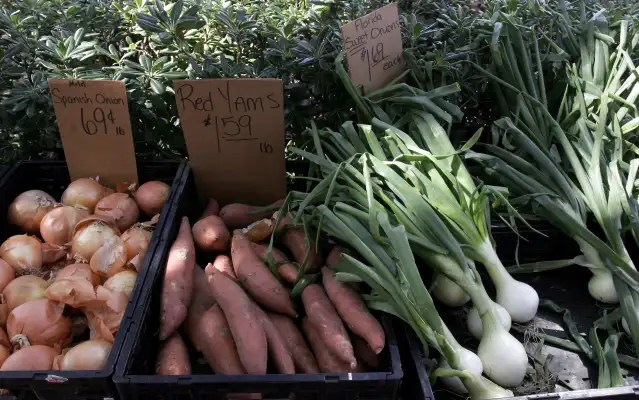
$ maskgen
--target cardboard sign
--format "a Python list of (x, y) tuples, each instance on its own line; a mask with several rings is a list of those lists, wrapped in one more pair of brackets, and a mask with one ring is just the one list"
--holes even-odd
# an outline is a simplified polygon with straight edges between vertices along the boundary
[(341, 29), (344, 48), (348, 64), (350, 77), (356, 85), (361, 84), (368, 92), (384, 87), (405, 70), (400, 24), (397, 3), (392, 3), (347, 24), (343, 25)]
[(278, 79), (209, 79), (174, 81), (174, 87), (176, 100), (191, 165), (193, 169), (199, 194), (202, 199), (214, 198), (223, 204), (238, 202), (257, 205), (266, 205), (285, 196), (286, 190), (285, 160), (284, 156), (285, 138), (282, 82)]
[(99, 177), (101, 183), (113, 189), (118, 182), (138, 183), (138, 178), (129, 111), (124, 83), (120, 81), (95, 81), (73, 80), (50, 78), (48, 82), (61, 137), (65, 156), (71, 179)]

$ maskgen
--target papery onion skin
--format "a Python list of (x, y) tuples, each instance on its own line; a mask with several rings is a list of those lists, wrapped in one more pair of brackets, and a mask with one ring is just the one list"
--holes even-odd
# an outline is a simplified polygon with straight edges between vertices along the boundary
[(46, 243), (41, 243), (42, 257), (42, 263), (45, 265), (49, 265), (54, 264), (61, 260), (66, 260), (68, 253), (68, 246), (62, 246), (50, 244), (45, 242)]
[(92, 271), (88, 264), (73, 264), (59, 271), (55, 279), (46, 290), (46, 296), (51, 300), (61, 302), (74, 308), (78, 308), (88, 306), (93, 303), (97, 302), (97, 298), (95, 288), (100, 282), (100, 277)]
[(4, 289), (11, 281), (15, 279), (15, 272), (13, 268), (4, 260), (0, 259), (0, 292), (4, 290)]
[(71, 206), (80, 206), (86, 208), (91, 213), (93, 213), (96, 205), (101, 199), (110, 193), (109, 189), (108, 189), (95, 180), (87, 178), (81, 178), (72, 182), (63, 193), (61, 199), (63, 204)]
[(0, 257), (11, 266), (18, 275), (40, 271), (43, 264), (41, 242), (35, 237), (24, 235), (15, 235), (7, 239), (0, 247)]
[(153, 233), (142, 226), (138, 225), (132, 227), (123, 233), (121, 237), (125, 245), (127, 253), (127, 261), (129, 261), (139, 254), (144, 255), (150, 243)]
[(71, 319), (63, 315), (64, 305), (45, 299), (38, 299), (29, 301), (15, 308), (9, 315), (7, 322), (7, 333), (11, 339), (20, 334), (25, 335), (29, 341), (31, 345), (60, 346), (64, 347), (69, 344), (72, 338), (71, 333), (72, 323)]
[(78, 257), (82, 260), (88, 262), (96, 251), (103, 246), (105, 242), (109, 239), (118, 237), (120, 233), (110, 220), (104, 217), (91, 216), (79, 222), (76, 226), (74, 230), (72, 245), (72, 253), (74, 257)]
[(91, 340), (80, 343), (71, 348), (62, 355), (58, 356), (53, 363), (53, 370), (100, 370), (104, 368), (108, 359), (111, 349), (112, 344), (108, 341), (97, 339), (99, 340)]
[(112, 291), (121, 292), (125, 293), (129, 299), (134, 288), (135, 284), (138, 274), (134, 271), (129, 270), (125, 270), (114, 275), (107, 280), (103, 285), (106, 288)]
[(74, 228), (78, 222), (90, 216), (90, 212), (86, 209), (67, 205), (55, 208), (47, 213), (41, 221), (39, 231), (43, 239), (47, 243), (57, 245), (63, 245), (68, 243), (72, 240)]
[(10, 349), (13, 347), (9, 338), (5, 330), (4, 329), (0, 329), (0, 345), (3, 346), (4, 346)]
[(103, 246), (96, 251), (91, 258), (90, 262), (90, 266), (93, 271), (103, 277), (110, 277), (124, 270), (127, 262), (126, 257), (126, 249), (122, 240), (118, 237), (114, 237), (106, 240)]
[(89, 281), (95, 286), (99, 285), (101, 281), (99, 276), (94, 272), (90, 268), (89, 264), (81, 263), (76, 263), (67, 266), (58, 271), (55, 277), (55, 281), (66, 279), (84, 279)]
[(39, 277), (31, 275), (24, 275), (15, 279), (3, 290), (2, 294), (4, 302), (7, 306), (9, 311), (11, 311), (17, 307), (31, 300), (41, 299), (46, 297), (45, 293), (48, 285), (46, 281)]
[(23, 231), (27, 233), (38, 233), (40, 228), (40, 224), (44, 216), (55, 206), (56, 202), (54, 198), (44, 191), (38, 190), (29, 190), (17, 196), (9, 207), (8, 212), (8, 220), (11, 224), (16, 225)]
[(54, 358), (58, 355), (58, 351), (51, 347), (40, 345), (32, 345), (17, 351), (7, 358), (0, 368), (0, 371), (34, 371), (51, 370), (53, 364)]
[(157, 181), (150, 181), (141, 185), (134, 194), (135, 199), (140, 209), (148, 216), (152, 216), (160, 212), (168, 196), (170, 190), (170, 186), (163, 182)]
[(139, 209), (137, 203), (129, 194), (123, 193), (113, 193), (101, 199), (98, 203), (95, 208), (94, 214), (98, 216), (106, 216), (111, 218), (115, 221), (116, 225), (120, 231), (124, 231), (134, 225), (139, 219)]

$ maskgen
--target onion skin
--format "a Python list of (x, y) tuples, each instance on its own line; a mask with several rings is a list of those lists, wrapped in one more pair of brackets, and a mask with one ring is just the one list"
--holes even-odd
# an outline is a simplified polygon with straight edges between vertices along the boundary
[(86, 208), (90, 213), (94, 212), (95, 207), (101, 199), (111, 192), (105, 187), (95, 180), (87, 178), (81, 178), (72, 182), (63, 193), (61, 199), (63, 204), (71, 206), (80, 206)]
[(24, 275), (15, 279), (3, 290), (2, 294), (4, 302), (7, 306), (9, 311), (13, 310), (17, 307), (31, 300), (41, 299), (46, 297), (46, 292), (48, 284), (45, 280), (39, 277), (31, 275)]
[(11, 224), (16, 225), (24, 232), (34, 234), (39, 232), (41, 222), (44, 216), (55, 206), (56, 202), (54, 198), (44, 191), (38, 190), (29, 190), (17, 196), (9, 207), (8, 212), (8, 220)]
[(136, 282), (138, 274), (134, 271), (129, 270), (125, 270), (116, 274), (111, 277), (105, 282), (103, 286), (111, 291), (118, 292), (122, 292), (129, 298), (130, 298)]
[(12, 267), (17, 274), (25, 274), (40, 270), (43, 264), (41, 242), (35, 237), (24, 235), (16, 235), (7, 239), (0, 247), (0, 257)]
[(7, 322), (7, 331), (9, 338), (13, 338), (19, 334), (25, 335), (28, 339), (31, 345), (58, 346), (64, 347), (70, 343), (72, 338), (71, 333), (72, 323), (71, 319), (63, 315), (64, 304), (57, 303), (46, 299), (38, 299), (36, 300), (31, 300), (15, 308), (9, 315)]
[(72, 245), (72, 252), (73, 256), (83, 261), (89, 261), (96, 251), (101, 248), (108, 239), (119, 237), (120, 233), (111, 220), (105, 217), (100, 217), (92, 216), (79, 222), (74, 229)]
[(15, 272), (13, 268), (4, 260), (0, 259), (0, 292), (4, 290), (4, 289), (11, 281), (15, 279)]
[(41, 345), (32, 345), (17, 351), (7, 358), (0, 368), (0, 371), (34, 371), (51, 370), (54, 359), (58, 354), (56, 350), (50, 347)]
[(67, 266), (57, 272), (55, 279), (55, 281), (67, 279), (73, 280), (78, 279), (84, 279), (89, 281), (95, 286), (100, 285), (100, 277), (92, 271), (88, 264), (79, 263), (75, 263)]
[(125, 245), (127, 256), (127, 261), (132, 260), (136, 255), (141, 254), (144, 256), (152, 238), (153, 232), (150, 231), (139, 225), (131, 227), (120, 236)]
[(115, 221), (116, 225), (120, 231), (125, 231), (133, 225), (139, 220), (139, 209), (137, 203), (129, 194), (123, 193), (113, 193), (101, 199), (96, 205), (94, 213), (97, 216), (106, 216), (111, 218)]
[(68, 253), (68, 247), (64, 246), (53, 245), (48, 243), (41, 243), (42, 257), (42, 263), (46, 265), (54, 264), (59, 261), (65, 259)]
[(6, 347), (10, 349), (13, 347), (11, 343), (7, 334), (4, 329), (0, 329), (0, 345)]
[(68, 243), (72, 240), (74, 228), (78, 222), (90, 216), (89, 210), (65, 205), (60, 207), (55, 208), (47, 213), (42, 220), (39, 226), (39, 232), (45, 242), (54, 245), (63, 245)]
[(74, 308), (78, 308), (90, 305), (92, 303), (97, 301), (97, 297), (95, 288), (100, 282), (100, 277), (92, 271), (88, 264), (72, 264), (59, 271), (55, 279), (47, 289), (46, 294), (48, 299), (66, 304)]
[(107, 239), (104, 243), (93, 255), (90, 261), (90, 266), (93, 271), (103, 277), (110, 277), (122, 271), (126, 268), (126, 251), (124, 243), (118, 236)]
[(140, 209), (148, 216), (152, 216), (160, 212), (168, 196), (170, 190), (170, 186), (163, 182), (157, 181), (150, 181), (141, 185), (134, 194), (135, 199)]
[(108, 359), (111, 349), (112, 344), (104, 340), (99, 339), (82, 342), (69, 349), (63, 354), (56, 357), (53, 363), (53, 370), (100, 370), (104, 368)]

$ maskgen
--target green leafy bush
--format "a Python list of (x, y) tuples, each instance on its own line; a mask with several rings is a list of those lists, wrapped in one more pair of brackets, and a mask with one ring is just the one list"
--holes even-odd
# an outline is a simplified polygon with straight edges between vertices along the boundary
[[(388, 2), (384, 0), (311, 2), (307, 0), (229, 1), (207, 0), (184, 0), (168, 3), (156, 0), (0, 0), (0, 160), (5, 163), (18, 159), (58, 159), (63, 157), (57, 126), (47, 87), (47, 77), (124, 80), (126, 86), (136, 151), (141, 158), (163, 158), (180, 157), (186, 154), (172, 87), (173, 79), (231, 77), (280, 77), (284, 84), (287, 139), (298, 139), (312, 119), (320, 126), (329, 123), (333, 126), (354, 116), (353, 106), (334, 70), (334, 61), (341, 48), (339, 24), (358, 17)], [(468, 27), (459, 23), (473, 10), (463, 7), (446, 19), (435, 17), (448, 6), (430, 1), (400, 1), (405, 46), (415, 63), (419, 63), (433, 77), (436, 71), (445, 71), (436, 78), (445, 80), (459, 73), (443, 55), (450, 34), (456, 37)]]

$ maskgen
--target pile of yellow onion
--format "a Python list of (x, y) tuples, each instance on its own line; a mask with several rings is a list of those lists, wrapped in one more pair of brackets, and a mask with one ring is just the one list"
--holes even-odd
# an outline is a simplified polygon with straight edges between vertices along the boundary
[[(96, 180), (84, 178), (72, 182), (63, 193), (60, 203), (42, 190), (29, 190), (17, 196), (8, 209), (8, 221), (19, 228), (25, 234), (10, 236), (0, 247), (0, 371), (37, 370), (98, 370), (104, 367), (137, 278), (139, 268), (151, 239), (153, 226), (171, 188), (164, 183), (156, 181), (147, 182), (135, 190), (134, 186), (118, 185), (118, 192), (105, 187)], [(141, 213), (150, 218), (150, 222), (139, 223)]]

